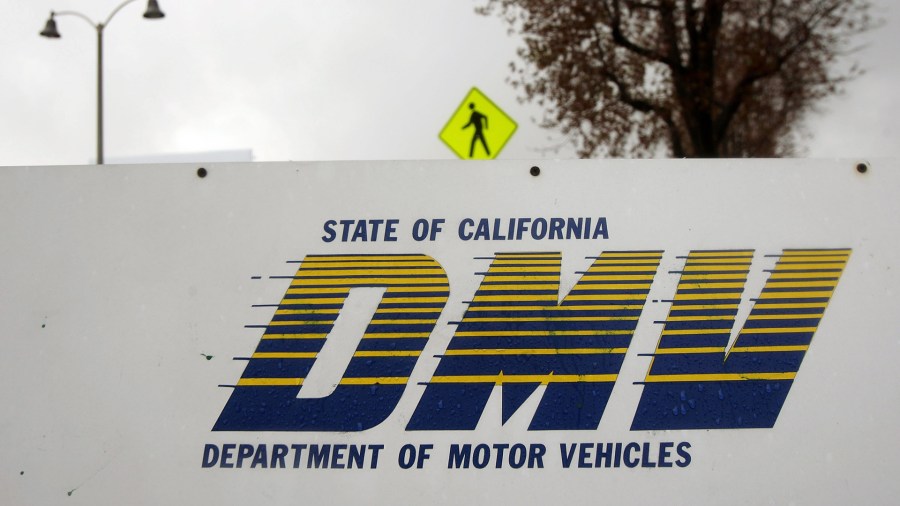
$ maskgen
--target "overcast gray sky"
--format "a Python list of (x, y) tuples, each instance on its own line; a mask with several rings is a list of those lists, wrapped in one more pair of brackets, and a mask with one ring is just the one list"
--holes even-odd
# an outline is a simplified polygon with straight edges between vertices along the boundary
[[(518, 104), (516, 92), (505, 82), (518, 42), (499, 18), (478, 16), (473, 10), (482, 0), (268, 0), (261, 2), (214, 0), (159, 0), (166, 17), (160, 21), (141, 18), (147, 2), (139, 0), (121, 10), (105, 31), (105, 62), (106, 154), (108, 158), (191, 152), (251, 149), (256, 160), (452, 159), (455, 155), (438, 140), (438, 133), (470, 88), (477, 86), (519, 123), (519, 129), (500, 156), (509, 159), (574, 156), (571, 148), (555, 153), (545, 149), (560, 142), (559, 135), (536, 127), (537, 107)], [(52, 40), (38, 36), (50, 11), (76, 10), (101, 21), (119, 4), (119, 0), (0, 0), (0, 165), (86, 164), (95, 156), (96, 33), (84, 20), (69, 16), (56, 19), (62, 39)], [(886, 26), (858, 40), (868, 46), (854, 56), (868, 73), (848, 86), (847, 93), (822, 104), (821, 113), (810, 118), (809, 157), (861, 157), (900, 156), (900, 109), (898, 60), (900, 8), (895, 0), (876, 0)]]

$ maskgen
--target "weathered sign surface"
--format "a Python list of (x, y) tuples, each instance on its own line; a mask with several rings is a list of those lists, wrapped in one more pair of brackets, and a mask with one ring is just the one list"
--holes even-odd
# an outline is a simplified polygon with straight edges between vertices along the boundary
[(419, 504), (545, 504), (553, 502), (624, 504), (892, 503), (898, 495), (900, 332), (895, 320), (900, 282), (900, 164), (896, 161), (754, 161), (380, 162), (241, 164), (198, 165), (0, 168), (0, 403), (0, 502), (7, 504)]

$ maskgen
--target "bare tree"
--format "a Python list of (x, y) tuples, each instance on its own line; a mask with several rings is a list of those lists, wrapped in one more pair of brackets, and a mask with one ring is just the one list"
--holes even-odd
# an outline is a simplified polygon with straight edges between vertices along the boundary
[(674, 157), (765, 157), (790, 155), (796, 152), (795, 134), (804, 115), (821, 99), (838, 92), (842, 83), (860, 73), (855, 67), (837, 70), (836, 59), (847, 53), (852, 37), (873, 27), (869, 0), (491, 0), (477, 11), (483, 14), (499, 13), (525, 40), (519, 54), (525, 64), (512, 63), (514, 85), (522, 88), (524, 97), (545, 106), (544, 126), (558, 127), (575, 142), (580, 156), (650, 156), (666, 151)]

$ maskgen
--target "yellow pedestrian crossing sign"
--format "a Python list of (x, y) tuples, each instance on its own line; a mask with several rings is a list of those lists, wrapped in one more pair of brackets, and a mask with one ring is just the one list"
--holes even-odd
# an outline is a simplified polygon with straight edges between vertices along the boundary
[(495, 159), (517, 128), (517, 124), (478, 89), (473, 87), (470, 91), (439, 134), (439, 138), (462, 159)]

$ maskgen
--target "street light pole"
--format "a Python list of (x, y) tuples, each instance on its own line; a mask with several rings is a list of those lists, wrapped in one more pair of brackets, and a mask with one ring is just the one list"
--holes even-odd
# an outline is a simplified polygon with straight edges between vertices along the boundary
[(104, 116), (103, 111), (103, 30), (104, 26), (98, 23), (97, 28), (97, 116), (96, 125), (97, 123), (97, 165), (104, 165), (104, 150), (103, 141), (104, 137), (103, 120)]
[[(81, 18), (94, 28), (97, 33), (97, 165), (104, 165), (103, 130), (103, 31), (113, 18), (122, 8), (137, 0), (125, 0), (112, 11), (104, 22), (94, 22), (87, 16), (77, 11), (69, 11), (51, 12), (44, 29), (40, 32), (41, 36), (52, 38), (61, 38), (56, 26), (55, 17), (69, 15)], [(157, 0), (148, 0), (148, 5), (143, 17), (150, 19), (164, 18), (164, 13), (160, 10)]]

